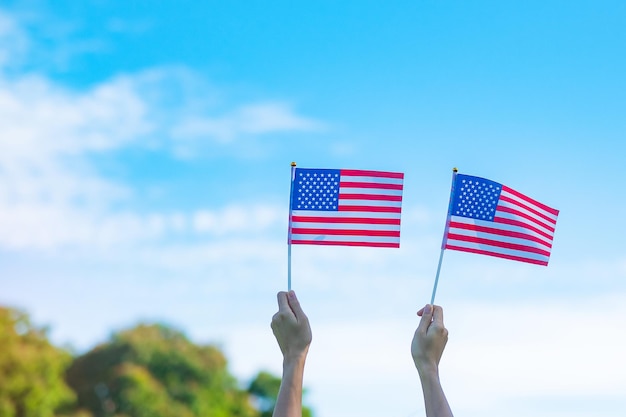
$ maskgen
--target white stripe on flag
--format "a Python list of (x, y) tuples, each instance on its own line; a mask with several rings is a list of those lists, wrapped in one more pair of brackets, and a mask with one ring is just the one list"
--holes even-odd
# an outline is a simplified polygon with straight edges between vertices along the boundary
[(493, 252), (491, 255), (495, 256), (500, 255), (515, 257), (547, 263), (550, 257), (539, 254), (494, 246), (486, 245), (480, 245), (470, 242), (454, 240), (448, 240), (447, 245), (476, 250), (478, 253), (489, 254), (484, 252)]
[(341, 174), (341, 181), (352, 182), (378, 183), (387, 184), (392, 184), (403, 185), (403, 179), (399, 178), (379, 177), (361, 176)]

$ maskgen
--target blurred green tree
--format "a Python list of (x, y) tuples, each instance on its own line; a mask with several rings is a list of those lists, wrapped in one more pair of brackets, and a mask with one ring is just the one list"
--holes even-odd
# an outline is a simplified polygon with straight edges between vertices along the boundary
[(67, 373), (68, 384), (76, 391), (79, 405), (89, 410), (97, 417), (256, 417), (260, 414), (253, 406), (248, 392), (239, 388), (236, 379), (228, 372), (226, 359), (218, 348), (210, 345), (200, 346), (193, 344), (178, 330), (159, 324), (147, 325), (143, 324), (113, 335), (110, 341), (75, 359)]
[[(142, 325), (114, 334), (109, 341), (74, 359), (68, 351), (55, 347), (49, 342), (46, 329), (33, 326), (28, 315), (18, 310), (0, 306), (0, 413), (0, 417), (229, 417), (271, 417), (280, 385), (280, 378), (266, 372), (260, 372), (246, 390), (240, 389), (237, 381), (228, 371), (226, 358), (217, 346), (199, 346), (189, 341), (180, 331), (162, 324)], [(312, 417), (311, 409), (304, 406), (303, 417)]]
[[(272, 417), (281, 382), (281, 378), (265, 371), (260, 371), (252, 381), (249, 386), (248, 391), (256, 399), (257, 407), (261, 413), (261, 417)], [(312, 409), (306, 406), (303, 406), (302, 417), (312, 417)]]
[[(49, 417), (74, 413), (75, 396), (64, 381), (64, 373), (72, 358), (69, 353), (52, 345), (48, 340), (46, 329), (33, 326), (27, 314), (12, 308), (0, 307), (0, 417)], [(78, 413), (74, 415), (87, 415), (84, 413)]]

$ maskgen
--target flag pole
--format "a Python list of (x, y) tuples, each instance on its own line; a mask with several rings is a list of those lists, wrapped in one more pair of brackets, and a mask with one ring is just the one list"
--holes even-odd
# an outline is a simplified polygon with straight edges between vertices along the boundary
[(291, 291), (291, 251), (292, 229), (292, 204), (293, 192), (295, 176), (296, 164), (295, 162), (291, 162), (291, 183), (290, 188), (289, 209), (288, 232), (288, 264), (287, 269), (288, 287), (288, 291)]
[(441, 267), (444, 253), (444, 249), (442, 247), (440, 254), (437, 270), (435, 279), (432, 293), (430, 303), (432, 306), (434, 303), (434, 301), (438, 284)]
[(447, 217), (444, 232), (439, 260), (434, 284), (430, 304), (434, 304), (435, 297), (438, 284), (443, 257), (448, 234), (449, 227), (452, 208), (452, 204), (454, 195), (455, 180), (458, 170), (455, 166), (453, 169), (451, 190), (450, 194), (450, 198)]

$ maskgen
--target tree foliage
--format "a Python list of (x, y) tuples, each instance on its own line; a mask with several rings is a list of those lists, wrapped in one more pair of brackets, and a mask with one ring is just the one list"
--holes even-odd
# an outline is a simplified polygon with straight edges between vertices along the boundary
[[(261, 413), (261, 417), (272, 417), (281, 384), (281, 379), (278, 377), (266, 371), (260, 371), (249, 385), (248, 392), (253, 395), (257, 403), (257, 407)], [(302, 413), (302, 417), (312, 417), (312, 409), (303, 405)]]
[(64, 372), (71, 359), (70, 354), (49, 344), (45, 329), (33, 327), (27, 314), (17, 310), (0, 306), (0, 417), (47, 417), (70, 413), (75, 396), (64, 381)]
[(179, 331), (165, 325), (140, 325), (134, 328), (113, 335), (110, 341), (77, 358), (67, 372), (68, 381), (78, 395), (79, 405), (89, 410), (97, 417), (194, 417), (198, 416), (229, 417), (256, 417), (259, 413), (251, 405), (248, 393), (238, 388), (236, 379), (228, 372), (226, 358), (216, 346), (199, 346), (192, 343)]
[[(194, 344), (181, 332), (171, 327), (158, 324), (144, 324), (113, 334), (110, 340), (75, 358), (67, 351), (54, 346), (49, 342), (46, 329), (33, 326), (27, 314), (20, 311), (0, 306), (0, 417), (254, 417), (271, 417), (280, 385), (280, 378), (266, 372), (260, 372), (245, 391), (229, 372), (225, 356), (217, 346)], [(311, 417), (311, 409), (304, 406), (303, 417)]]

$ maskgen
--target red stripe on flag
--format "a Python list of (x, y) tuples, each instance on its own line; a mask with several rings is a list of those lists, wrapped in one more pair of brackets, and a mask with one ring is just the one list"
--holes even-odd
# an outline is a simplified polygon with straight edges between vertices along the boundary
[(300, 244), (323, 245), (342, 246), (365, 247), (375, 247), (396, 248), (400, 247), (399, 243), (368, 242), (352, 242), (330, 241), (302, 240), (300, 239), (298, 240), (293, 239), (291, 242), (293, 244)]
[(448, 240), (455, 240), (498, 247), (525, 252), (534, 253), (548, 257), (550, 256), (550, 252), (535, 247), (524, 245), (505, 242), (483, 238), (462, 235), (454, 233), (448, 233)]
[(343, 205), (338, 206), (338, 211), (362, 212), (380, 212), (397, 213), (401, 213), (401, 207), (388, 207), (366, 206), (359, 206)]
[(390, 195), (366, 194), (359, 194), (339, 193), (339, 199), (358, 200), (370, 200), (389, 201), (393, 201), (402, 202), (402, 196)]
[(504, 212), (516, 215), (525, 219), (533, 223), (543, 227), (549, 230), (553, 233), (555, 229), (553, 225), (546, 224), (527, 214), (519, 211), (510, 207), (498, 206), (496, 212), (501, 211), (499, 212)]
[(400, 190), (404, 189), (402, 184), (388, 184), (384, 183), (362, 182), (340, 181), (340, 188), (370, 188), (381, 189)]
[(388, 237), (400, 237), (400, 231), (384, 230), (362, 230), (340, 229), (305, 228), (292, 228), (292, 234), (308, 234), (321, 235), (344, 236), (365, 236)]
[(527, 210), (551, 224), (555, 223), (554, 219), (527, 205), (522, 203), (518, 200), (505, 196), (501, 195), (500, 198), (501, 201), (505, 201)]
[(522, 194), (517, 191), (512, 189), (507, 186), (503, 185), (502, 190), (514, 195), (520, 199), (524, 200), (529, 203), (539, 207), (544, 210), (554, 215), (554, 216), (558, 216), (559, 210), (554, 209), (531, 198)]
[[(496, 216), (493, 221), (495, 223), (499, 223), (511, 225), (521, 227), (535, 232), (543, 236), (552, 241), (553, 237), (554, 236), (530, 224), (518, 220), (500, 217)], [(552, 232), (554, 232), (554, 228), (552, 228)]]
[(452, 245), (448, 245), (446, 244), (445, 248), (455, 250), (467, 252), (492, 256), (512, 260), (546, 266), (548, 265), (548, 262), (534, 259), (517, 256), (505, 254), (483, 250), (463, 247)]
[(361, 176), (374, 177), (387, 178), (404, 179), (404, 173), (390, 172), (379, 171), (363, 170), (359, 170), (341, 169), (339, 173), (343, 176)]
[(396, 225), (400, 225), (400, 219), (374, 218), (343, 217), (327, 217), (305, 216), (301, 216), (296, 215), (292, 216), (292, 222), (328, 223), (338, 223), (357, 224), (361, 223), (368, 224), (377, 224)]
[(462, 223), (451, 221), (450, 224), (450, 228), (455, 228), (460, 229), (471, 230), (483, 233), (487, 233), (497, 235), (527, 240), (535, 242), (551, 248), (552, 245), (551, 242), (547, 242), (535, 236), (519, 232), (478, 225), (474, 224)]

